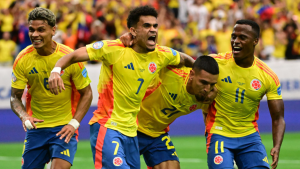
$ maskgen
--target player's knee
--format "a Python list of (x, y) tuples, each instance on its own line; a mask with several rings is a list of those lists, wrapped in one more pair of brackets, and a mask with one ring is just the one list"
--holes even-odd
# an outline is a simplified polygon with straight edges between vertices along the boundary
[(59, 158), (54, 158), (52, 161), (51, 165), (51, 169), (69, 169), (71, 168), (71, 164), (69, 162)]
[(159, 164), (154, 166), (153, 169), (180, 169), (180, 165), (178, 161), (174, 160), (167, 160), (169, 161), (165, 161)]

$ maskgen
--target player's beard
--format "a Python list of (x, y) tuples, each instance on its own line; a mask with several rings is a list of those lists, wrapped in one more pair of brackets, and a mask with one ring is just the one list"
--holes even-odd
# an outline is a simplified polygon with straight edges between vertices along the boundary
[(195, 96), (197, 100), (197, 101), (202, 102), (205, 100), (205, 97), (200, 95), (199, 97), (199, 95), (195, 95)]

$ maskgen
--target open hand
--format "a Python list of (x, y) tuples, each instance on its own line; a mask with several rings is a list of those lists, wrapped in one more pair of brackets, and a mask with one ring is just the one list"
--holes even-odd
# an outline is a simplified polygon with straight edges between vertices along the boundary
[(280, 148), (274, 147), (272, 148), (270, 153), (272, 157), (272, 161), (273, 161), (271, 165), (272, 167), (272, 169), (276, 169), (278, 164), (279, 154)]
[(76, 130), (72, 125), (68, 124), (64, 126), (61, 130), (62, 131), (60, 131), (55, 135), (57, 136), (61, 135), (60, 138), (60, 139), (64, 139), (62, 138), (66, 137), (65, 140), (66, 143), (69, 143), (70, 140), (74, 134)]
[(52, 72), (50, 75), (48, 82), (49, 84), (49, 88), (51, 93), (57, 95), (59, 91), (59, 93), (61, 93), (63, 88), (64, 91), (65, 89), (64, 84), (62, 78), (61, 78), (59, 73), (55, 72)]

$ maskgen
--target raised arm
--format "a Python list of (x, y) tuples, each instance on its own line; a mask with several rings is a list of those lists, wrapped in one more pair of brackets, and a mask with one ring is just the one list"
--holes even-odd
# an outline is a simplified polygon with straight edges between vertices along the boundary
[(42, 120), (35, 118), (32, 117), (27, 114), (24, 106), (22, 103), (21, 99), (24, 91), (24, 89), (17, 89), (12, 87), (11, 90), (11, 97), (10, 102), (12, 111), (21, 119), (23, 128), (24, 128), (24, 131), (27, 131), (27, 127), (29, 129), (35, 128), (36, 130), (36, 125), (33, 123), (38, 122), (42, 122), (45, 120)]
[(192, 57), (184, 53), (180, 52), (179, 51), (180, 57), (180, 61), (179, 65), (176, 66), (180, 67), (184, 66), (189, 67), (193, 67), (193, 65), (195, 61)]
[(86, 61), (90, 61), (89, 56), (87, 52), (86, 47), (83, 47), (78, 49), (73, 52), (66, 55), (58, 60), (54, 68), (51, 73), (50, 77), (49, 78), (49, 86), (50, 92), (56, 95), (58, 94), (58, 91), (61, 92), (63, 88), (63, 90), (65, 90), (64, 86), (63, 81), (60, 76), (60, 72), (69, 66), (74, 63)]
[(66, 136), (65, 141), (67, 143), (69, 143), (70, 139), (71, 139), (83, 118), (86, 114), (91, 104), (92, 100), (92, 93), (91, 86), (89, 85), (83, 89), (77, 91), (80, 93), (80, 100), (79, 100), (77, 108), (73, 118), (70, 123), (62, 128), (62, 130), (57, 133), (57, 136), (61, 135), (60, 138), (61, 139), (65, 138)]
[(273, 148), (272, 148), (270, 153), (273, 161), (271, 165), (272, 167), (272, 169), (275, 169), (276, 168), (278, 164), (279, 154), (280, 150), (284, 135), (285, 130), (284, 111), (284, 104), (282, 99), (278, 99), (280, 100), (268, 100), (268, 105), (270, 112), (272, 120), (272, 128), (273, 144)]

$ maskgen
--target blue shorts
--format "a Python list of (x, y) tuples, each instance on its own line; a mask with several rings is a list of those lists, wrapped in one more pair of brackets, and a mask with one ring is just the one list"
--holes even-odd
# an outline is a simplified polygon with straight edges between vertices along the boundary
[(148, 167), (153, 167), (165, 161), (172, 160), (180, 161), (179, 160), (175, 148), (172, 142), (168, 133), (163, 134), (160, 136), (156, 138), (146, 135), (140, 132), (138, 132), (138, 137), (140, 154), (143, 155), (145, 161)]
[(103, 126), (102, 127), (99, 123), (95, 123), (90, 126), (90, 141), (92, 150), (95, 169), (101, 168), (102, 169), (111, 169), (115, 168), (122, 169), (140, 169), (140, 157), (138, 147), (138, 142), (137, 137), (129, 137), (122, 134), (118, 131), (109, 129)]
[(233, 168), (233, 159), (236, 163), (239, 168), (248, 169), (254, 167), (259, 167), (257, 166), (269, 168), (269, 164), (265, 148), (261, 141), (260, 134), (256, 132), (245, 137), (233, 138), (226, 137), (216, 134), (206, 134), (207, 152), (207, 162), (210, 169), (214, 169)]
[(74, 134), (69, 143), (64, 143), (65, 137), (61, 141), (59, 136), (55, 135), (65, 126), (58, 126), (51, 128), (44, 128), (28, 130), (26, 133), (26, 137), (24, 143), (24, 148), (22, 158), (22, 169), (33, 169), (31, 168), (39, 169), (43, 169), (45, 165), (49, 161), (54, 158), (59, 158), (68, 161), (72, 166), (77, 147), (77, 139), (75, 138), (77, 134)]

